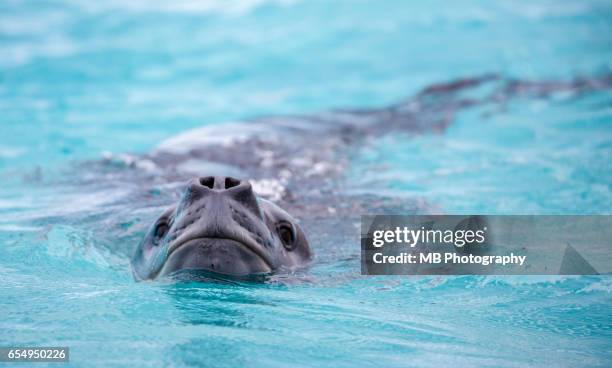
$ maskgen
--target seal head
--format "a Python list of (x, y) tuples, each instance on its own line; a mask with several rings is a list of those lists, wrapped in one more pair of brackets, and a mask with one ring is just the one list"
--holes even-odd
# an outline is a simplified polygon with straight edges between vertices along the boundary
[(248, 276), (272, 273), (282, 268), (291, 269), (304, 265), (312, 256), (308, 242), (302, 230), (293, 217), (272, 202), (256, 197), (249, 182), (229, 177), (209, 177), (194, 178), (189, 182), (179, 202), (162, 213), (149, 229), (132, 256), (132, 266), (134, 277), (138, 280), (147, 280), (185, 270), (203, 271), (226, 276)]

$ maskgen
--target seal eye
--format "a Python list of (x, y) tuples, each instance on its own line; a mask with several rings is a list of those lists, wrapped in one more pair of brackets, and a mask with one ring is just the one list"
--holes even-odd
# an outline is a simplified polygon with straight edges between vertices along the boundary
[(156, 225), (154, 232), (154, 237), (156, 245), (157, 244), (161, 238), (165, 236), (169, 229), (169, 225), (165, 222), (161, 222)]
[(277, 224), (277, 231), (280, 238), (282, 242), (284, 247), (288, 250), (293, 250), (296, 245), (296, 236), (294, 228), (289, 222), (282, 221)]

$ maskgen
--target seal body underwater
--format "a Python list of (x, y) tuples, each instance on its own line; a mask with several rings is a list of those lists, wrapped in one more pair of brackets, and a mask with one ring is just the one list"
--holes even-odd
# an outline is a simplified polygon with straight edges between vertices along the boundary
[(473, 107), (484, 108), (492, 114), (510, 100), (525, 97), (543, 99), (555, 97), (557, 93), (577, 95), (596, 90), (612, 88), (612, 75), (562, 82), (539, 82), (512, 80), (491, 74), (427, 87), (404, 101), (386, 107), (357, 110), (338, 110), (305, 116), (276, 116), (195, 128), (161, 142), (150, 152), (142, 155), (110, 154), (98, 161), (81, 163), (77, 181), (61, 182), (64, 187), (76, 184), (75, 193), (86, 187), (95, 199), (88, 207), (75, 206), (70, 218), (86, 224), (97, 234), (112, 233), (114, 237), (105, 242), (112, 254), (126, 255), (138, 243), (131, 259), (132, 271), (137, 280), (147, 280), (189, 269), (195, 269), (233, 276), (273, 273), (282, 277), (282, 270), (292, 270), (306, 265), (315, 253), (317, 264), (336, 264), (343, 261), (354, 262), (359, 259), (359, 224), (361, 215), (371, 213), (400, 214), (422, 214), (439, 212), (434, 204), (409, 196), (396, 196), (374, 185), (365, 189), (353, 187), (351, 176), (362, 175), (352, 167), (355, 154), (387, 135), (404, 135), (406, 139), (419, 134), (440, 134), (454, 121), (457, 114)]

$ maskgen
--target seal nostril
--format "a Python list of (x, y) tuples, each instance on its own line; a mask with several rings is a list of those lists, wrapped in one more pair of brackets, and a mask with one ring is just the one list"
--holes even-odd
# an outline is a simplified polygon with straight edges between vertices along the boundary
[(234, 178), (228, 177), (226, 177), (225, 180), (225, 189), (230, 189), (230, 188), (238, 186), (240, 183), (240, 181)]
[(213, 189), (214, 185), (214, 177), (210, 176), (208, 177), (203, 177), (199, 179), (200, 184), (211, 189)]

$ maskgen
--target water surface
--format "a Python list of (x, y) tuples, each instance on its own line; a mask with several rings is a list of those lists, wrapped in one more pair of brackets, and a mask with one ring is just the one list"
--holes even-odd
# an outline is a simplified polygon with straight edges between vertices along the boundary
[[(612, 284), (609, 277), (359, 277), (359, 244), (314, 244), (318, 257), (310, 268), (291, 279), (263, 284), (133, 283), (127, 256), (155, 211), (139, 203), (120, 202), (107, 205), (137, 186), (92, 192), (80, 183), (75, 165), (113, 153), (145, 153), (161, 140), (190, 128), (265, 115), (313, 113), (339, 107), (378, 107), (399, 101), (434, 83), (490, 73), (523, 80), (568, 80), (612, 73), (612, 6), (607, 1), (557, 2), (462, 1), (407, 4), (403, 1), (259, 1), (170, 4), (161, 1), (100, 4), (82, 1), (0, 3), (0, 223), (0, 345), (70, 346), (74, 366), (239, 366), (476, 366), (609, 366), (612, 362)], [(607, 214), (612, 206), (612, 92), (605, 90), (580, 94), (559, 93), (545, 99), (517, 98), (505, 103), (477, 107), (460, 112), (442, 134), (372, 136), (351, 157), (351, 166), (344, 176), (354, 194), (382, 193), (400, 199), (418, 200), (446, 213), (523, 214)]]

